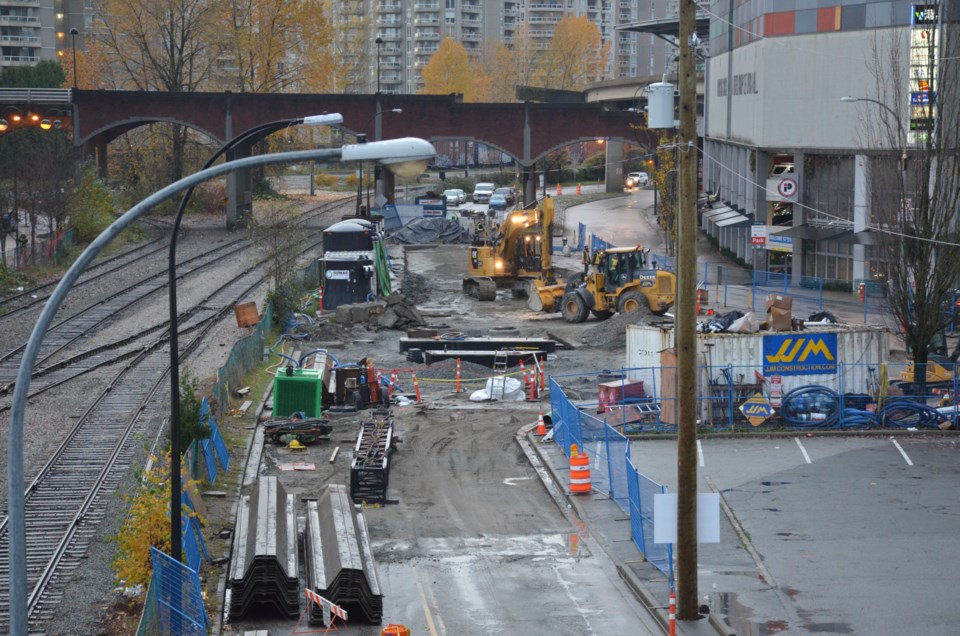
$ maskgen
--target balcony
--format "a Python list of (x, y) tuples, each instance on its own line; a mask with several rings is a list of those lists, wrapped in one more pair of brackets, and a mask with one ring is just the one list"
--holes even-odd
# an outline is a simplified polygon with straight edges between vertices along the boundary
[(378, 11), (386, 13), (398, 13), (402, 12), (402, 5), (399, 3), (381, 3), (378, 7)]
[(0, 43), (11, 44), (24, 44), (40, 46), (41, 41), (38, 36), (4, 35), (0, 33)]
[(0, 15), (0, 24), (8, 24), (21, 26), (24, 25), (39, 25), (40, 21), (38, 17), (23, 15)]
[(414, 19), (414, 23), (418, 25), (439, 25), (441, 20), (437, 17), (418, 17)]
[(415, 39), (422, 41), (440, 41), (440, 34), (437, 32), (424, 31), (422, 32), (419, 31), (415, 33)]
[(533, 24), (558, 24), (561, 20), (563, 16), (531, 16), (527, 21), (528, 23)]
[(552, 11), (563, 12), (563, 4), (531, 4), (526, 8), (530, 11)]
[(2, 61), (5, 65), (16, 66), (24, 66), (39, 63), (40, 58), (36, 56), (18, 55), (2, 55)]
[(433, 10), (439, 10), (440, 6), (439, 2), (419, 2), (414, 5), (414, 11)]

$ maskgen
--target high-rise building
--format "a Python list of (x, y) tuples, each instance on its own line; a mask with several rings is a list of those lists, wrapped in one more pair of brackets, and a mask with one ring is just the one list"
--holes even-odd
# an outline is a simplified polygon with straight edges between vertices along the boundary
[[(0, 0), (0, 67), (9, 67), (34, 65), (43, 60), (54, 60), (70, 54), (73, 46), (81, 47), (84, 30), (84, 0)], [(77, 28), (78, 36), (70, 36), (70, 28)]]
[(493, 0), (341, 0), (331, 5), (333, 23), (343, 32), (362, 40), (365, 46), (349, 47), (355, 51), (357, 75), (350, 84), (359, 92), (375, 92), (378, 83), (376, 64), (362, 52), (375, 50), (375, 40), (380, 37), (380, 90), (384, 93), (416, 93), (422, 86), (421, 72), (444, 38), (450, 37), (461, 43), (470, 55), (479, 56), (486, 42), (500, 41), (512, 46), (517, 27), (525, 23), (529, 36), (544, 48), (552, 37), (556, 25), (565, 17), (584, 16), (599, 27), (602, 42), (609, 45), (610, 53), (604, 75), (606, 79), (659, 76), (675, 65), (675, 47), (656, 35), (618, 31), (616, 27), (648, 19), (677, 18), (677, 0), (633, 0)]

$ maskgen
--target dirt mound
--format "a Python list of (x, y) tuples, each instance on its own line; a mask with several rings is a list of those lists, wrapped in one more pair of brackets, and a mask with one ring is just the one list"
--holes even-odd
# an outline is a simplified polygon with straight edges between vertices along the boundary
[(626, 344), (626, 330), (629, 325), (642, 325), (659, 324), (669, 319), (652, 315), (647, 311), (640, 310), (616, 315), (583, 331), (580, 341), (585, 344), (609, 350), (622, 352)]

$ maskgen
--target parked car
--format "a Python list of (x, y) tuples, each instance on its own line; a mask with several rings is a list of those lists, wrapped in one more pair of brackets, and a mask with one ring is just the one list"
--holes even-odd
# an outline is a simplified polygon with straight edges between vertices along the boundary
[(444, 191), (444, 197), (448, 206), (458, 206), (467, 202), (467, 194), (461, 189), (449, 189)]
[(510, 187), (502, 187), (495, 190), (494, 194), (498, 194), (503, 195), (506, 200), (507, 205), (514, 205), (516, 201), (516, 196), (514, 188)]
[(495, 193), (489, 197), (489, 211), (506, 211), (508, 207), (507, 199), (503, 194)]
[(645, 172), (632, 172), (627, 175), (625, 182), (625, 187), (630, 188), (647, 186), (649, 183), (649, 175)]
[(473, 191), (472, 199), (474, 203), (488, 203), (492, 194), (495, 192), (495, 185), (492, 183), (477, 183)]

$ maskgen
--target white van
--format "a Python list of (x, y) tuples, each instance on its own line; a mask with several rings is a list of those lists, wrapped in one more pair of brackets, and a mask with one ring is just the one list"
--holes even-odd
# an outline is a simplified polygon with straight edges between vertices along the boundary
[(495, 184), (491, 183), (476, 183), (472, 196), (472, 201), (475, 203), (488, 203), (492, 195), (496, 188)]

